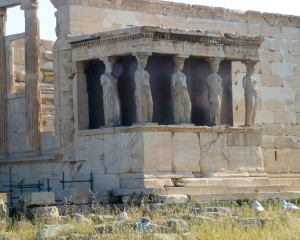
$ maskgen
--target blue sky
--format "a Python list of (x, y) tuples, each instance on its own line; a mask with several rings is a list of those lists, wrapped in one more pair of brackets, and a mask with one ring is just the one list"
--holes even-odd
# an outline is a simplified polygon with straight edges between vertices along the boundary
[[(282, 1), (276, 0), (274, 1), (268, 0), (209, 0), (211, 1), (204, 0), (171, 0), (174, 2), (182, 2), (192, 4), (204, 5), (217, 7), (221, 7), (233, 9), (237, 9), (245, 11), (248, 10), (254, 10), (264, 12), (279, 13), (291, 15), (300, 15), (300, 0), (286, 0)], [(39, 14), (41, 27), (41, 38), (55, 40), (56, 38), (54, 28), (55, 30), (55, 20), (54, 13), (56, 10), (51, 3), (50, 0), (39, 0), (40, 4)], [(20, 7), (9, 8), (8, 12), (7, 35), (24, 32), (24, 14)]]

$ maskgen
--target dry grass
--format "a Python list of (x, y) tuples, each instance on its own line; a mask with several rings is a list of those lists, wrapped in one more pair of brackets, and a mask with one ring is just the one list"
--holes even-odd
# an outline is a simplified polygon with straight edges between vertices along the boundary
[[(231, 206), (231, 213), (241, 214), (238, 218), (226, 217), (215, 217), (215, 221), (211, 220), (202, 221), (193, 219), (183, 219), (188, 223), (190, 235), (187, 237), (179, 233), (177, 239), (211, 239), (216, 240), (220, 239), (233, 240), (256, 240), (295, 239), (300, 239), (300, 212), (282, 211), (278, 205), (274, 206), (270, 205), (265, 205), (265, 212), (258, 214), (255, 213), (250, 206)], [(74, 225), (74, 229), (59, 235), (69, 236), (69, 239), (76, 239), (71, 235), (75, 233), (86, 235), (97, 235), (101, 239), (120, 239), (124, 240), (145, 239), (153, 239), (158, 240), (159, 238), (152, 234), (145, 235), (136, 232), (133, 228), (118, 224), (112, 220), (106, 222), (101, 224), (108, 226), (114, 225), (115, 227), (111, 235), (101, 235), (98, 231), (94, 229), (94, 225), (100, 224), (95, 222), (79, 222), (72, 218), (66, 223)], [(160, 224), (164, 224), (164, 220), (170, 219), (179, 214), (189, 214), (191, 210), (192, 206), (179, 206), (166, 207), (163, 210), (161, 207), (151, 211), (148, 208), (126, 207), (126, 212), (131, 219), (126, 221), (128, 223), (133, 222), (137, 222), (142, 216), (149, 217), (153, 223)], [(36, 234), (43, 227), (44, 219), (29, 220), (21, 216), (22, 223), (18, 223), (10, 219), (6, 227), (0, 227), (0, 235), (24, 239), (35, 239)], [(242, 218), (272, 218), (273, 221), (262, 226), (253, 225), (243, 226), (237, 222)], [(83, 213), (85, 216), (90, 213), (104, 215), (112, 215), (117, 216), (119, 212), (118, 210), (110, 212), (102, 208), (95, 207), (90, 210)]]

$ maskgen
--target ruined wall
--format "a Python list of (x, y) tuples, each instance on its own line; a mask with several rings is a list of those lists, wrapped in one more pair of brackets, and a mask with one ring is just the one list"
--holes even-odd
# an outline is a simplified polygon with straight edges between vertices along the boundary
[[(264, 124), (266, 130), (263, 139), (263, 152), (266, 170), (271, 174), (284, 173), (300, 173), (299, 161), (300, 149), (300, 39), (300, 17), (250, 11), (245, 12), (236, 10), (158, 1), (130, 1), (90, 0), (86, 1), (78, 0), (70, 0), (68, 6), (66, 1), (51, 0), (58, 9), (57, 20), (61, 36), (67, 32), (73, 34), (87, 34), (132, 26), (151, 25), (163, 27), (197, 30), (208, 30), (253, 35), (264, 34), (265, 40), (260, 47), (260, 60), (255, 69), (255, 76), (258, 81), (259, 95), (259, 100), (256, 124)], [(233, 101), (234, 121), (236, 126), (243, 124), (245, 115), (244, 92), (242, 85), (242, 80), (245, 75), (245, 65), (237, 62), (232, 64)], [(63, 47), (67, 46), (64, 42)]]

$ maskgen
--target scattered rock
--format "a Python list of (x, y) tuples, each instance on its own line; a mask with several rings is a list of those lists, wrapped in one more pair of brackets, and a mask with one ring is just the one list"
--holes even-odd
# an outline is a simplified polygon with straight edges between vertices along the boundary
[(173, 219), (165, 221), (170, 228), (171, 226), (172, 231), (181, 233), (182, 232), (188, 232), (188, 225), (184, 220), (178, 219)]
[(70, 188), (66, 189), (57, 193), (57, 198), (63, 201), (63, 203), (72, 204), (83, 204), (88, 203), (89, 197), (89, 190), (85, 188)]
[(74, 219), (76, 219), (78, 221), (88, 222), (92, 222), (92, 220), (88, 218), (87, 218), (81, 214), (76, 213), (73, 215)]
[(158, 195), (155, 200), (156, 203), (188, 203), (190, 200), (188, 196), (186, 195)]
[(110, 215), (99, 215), (89, 214), (87, 217), (87, 219), (91, 219), (92, 221), (102, 223), (107, 221), (114, 220), (114, 217)]
[(100, 236), (90, 235), (75, 234), (74, 234), (72, 234), (72, 237), (76, 239), (85, 240), (101, 239), (98, 237)]
[(42, 229), (37, 233), (36, 237), (37, 239), (52, 238), (57, 236), (65, 231), (66, 231), (73, 228), (73, 226), (69, 224), (63, 224), (61, 225), (44, 225)]
[(114, 229), (113, 225), (106, 225), (100, 224), (96, 226), (93, 228), (97, 230), (102, 234), (112, 233)]
[(0, 220), (2, 219), (6, 219), (7, 213), (7, 208), (2, 198), (0, 198)]
[(267, 218), (244, 218), (246, 219), (242, 219), (237, 222), (241, 225), (255, 225), (262, 226), (273, 221), (273, 219)]
[(28, 209), (29, 212), (35, 217), (59, 217), (59, 212), (57, 207), (53, 206), (49, 207), (36, 207)]
[(201, 208), (194, 208), (190, 211), (195, 214), (200, 213), (207, 212), (205, 213), (210, 213), (214, 212), (226, 214), (231, 215), (231, 211), (230, 208), (224, 207), (205, 207)]
[(152, 237), (153, 235), (155, 239), (162, 240), (172, 240), (177, 239), (178, 235), (176, 234), (153, 234)]
[(45, 206), (56, 205), (54, 192), (26, 192), (28, 193), (23, 193), (20, 197), (18, 202), (29, 207)]
[(126, 212), (122, 212), (115, 218), (119, 221), (129, 220), (130, 219), (127, 214)]

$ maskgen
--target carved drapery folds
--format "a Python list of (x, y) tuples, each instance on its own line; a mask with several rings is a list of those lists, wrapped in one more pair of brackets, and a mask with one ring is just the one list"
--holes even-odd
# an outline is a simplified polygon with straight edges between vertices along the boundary
[(152, 54), (146, 53), (137, 53), (136, 56), (138, 63), (138, 68), (134, 74), (135, 86), (136, 84), (134, 96), (135, 100), (136, 108), (137, 119), (137, 123), (151, 123), (153, 114), (153, 103), (150, 85), (149, 81), (150, 77), (149, 73), (145, 70), (145, 68), (147, 64), (147, 61), (148, 57)]
[(254, 125), (255, 121), (256, 114), (257, 108), (257, 100), (258, 96), (257, 89), (257, 81), (254, 76), (254, 68), (258, 61), (248, 60), (242, 62), (246, 65), (247, 71), (246, 75), (243, 79), (243, 86), (245, 93), (245, 126), (249, 126)]
[(186, 79), (187, 79), (184, 73), (182, 73), (183, 67), (184, 67), (185, 57), (176, 56), (173, 59), (175, 63), (175, 68), (171, 78), (171, 84), (173, 103), (173, 108), (174, 122), (175, 124), (190, 123), (191, 113), (191, 103), (190, 98), (188, 93), (188, 89)]
[(25, 61), (26, 83), (25, 87), (26, 111), (26, 125), (27, 143), (27, 147), (29, 151), (36, 151), (40, 150), (40, 134), (42, 127), (42, 122), (41, 101), (39, 81), (40, 65), (39, 61), (40, 59), (40, 52), (39, 48), (40, 44), (40, 37), (39, 20), (37, 15), (38, 1), (34, 0), (31, 0), (23, 4), (22, 2), (21, 9), (25, 10)]
[(222, 84), (222, 80), (219, 74), (218, 75), (219, 66), (220, 62), (224, 59), (220, 58), (207, 58), (206, 61), (210, 62), (211, 73), (208, 77), (207, 79), (208, 89), (209, 111), (210, 111), (210, 123), (212, 126), (216, 126), (221, 124), (221, 117), (222, 95), (223, 91)]
[(7, 140), (7, 98), (6, 79), (5, 48), (6, 21), (7, 17), (6, 12), (6, 8), (0, 8), (0, 157), (2, 156), (6, 156), (8, 151)]
[(107, 57), (103, 59), (106, 68), (105, 72), (106, 73), (101, 76), (101, 84), (103, 87), (103, 104), (105, 120), (105, 126), (111, 127), (120, 126), (121, 124), (121, 107), (119, 95), (118, 90), (118, 85), (116, 77), (112, 74), (114, 65), (118, 58), (114, 57)]

